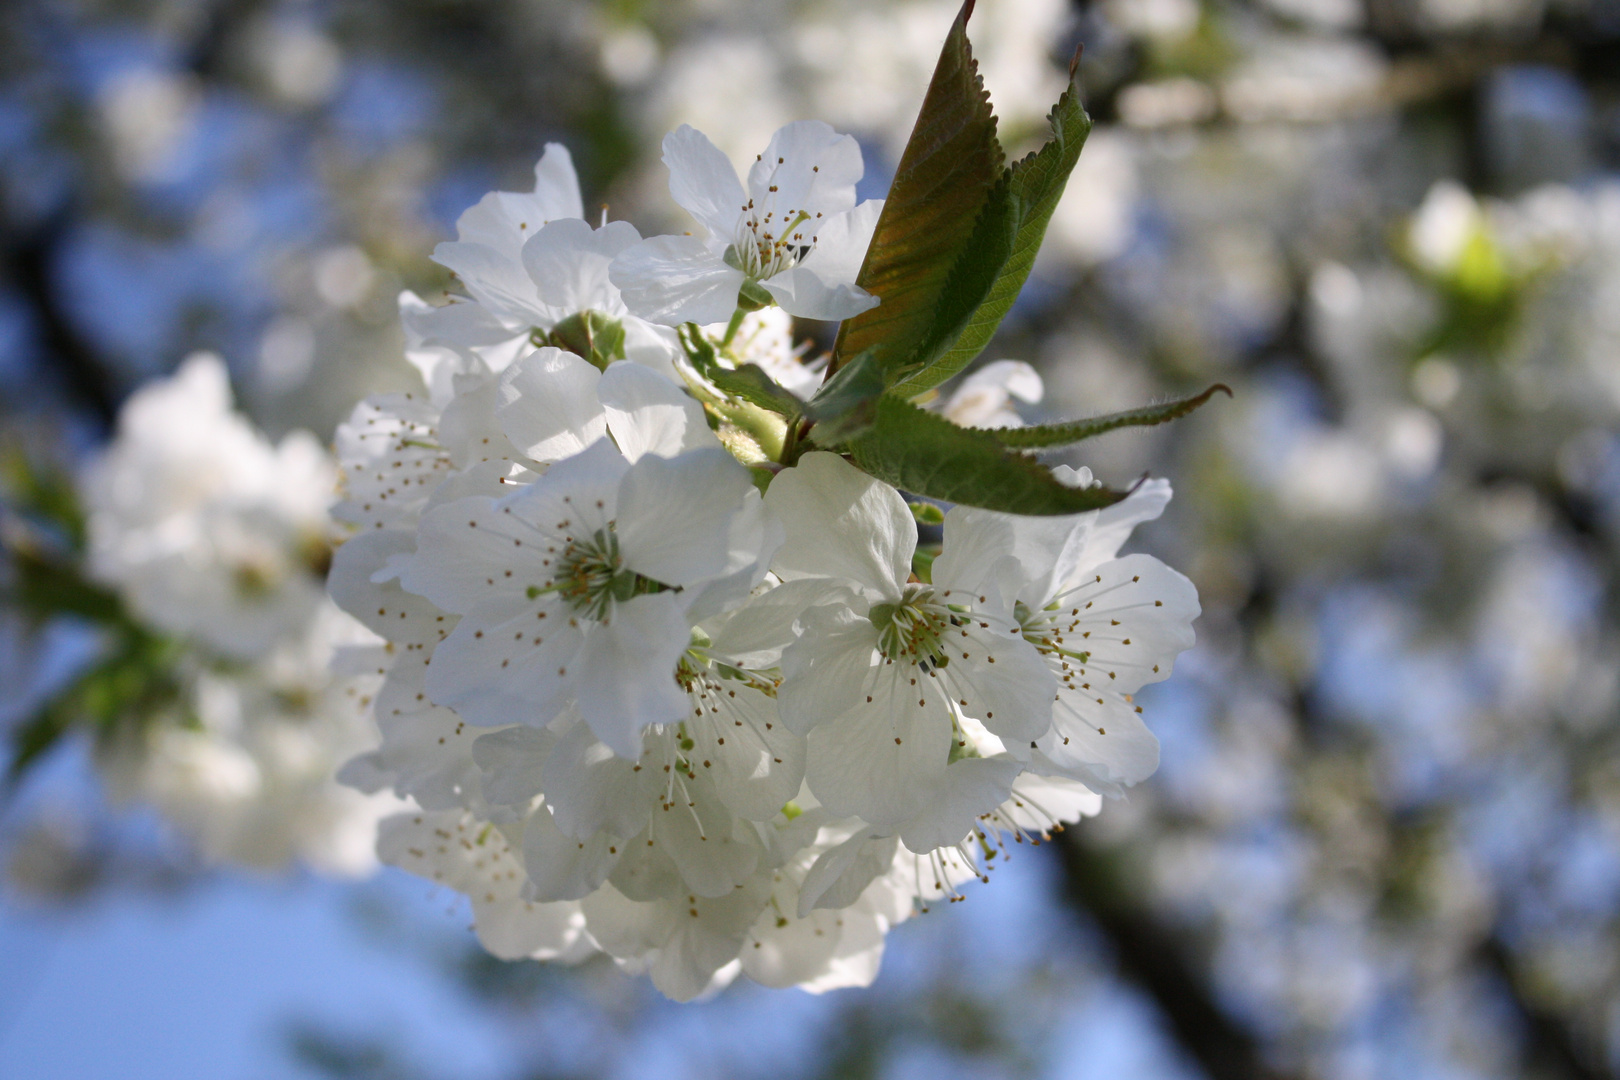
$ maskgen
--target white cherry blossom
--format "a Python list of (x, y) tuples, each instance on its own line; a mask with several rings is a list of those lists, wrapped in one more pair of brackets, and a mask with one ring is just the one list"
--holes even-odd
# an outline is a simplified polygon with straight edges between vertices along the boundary
[(470, 897), (479, 941), (495, 956), (508, 960), (526, 958), (577, 961), (594, 951), (584, 932), (584, 918), (577, 903), (540, 903), (524, 898), (524, 873), (506, 829), (478, 820), (463, 810), (398, 814), (384, 821), (379, 831), (378, 853), (386, 862), (446, 886)]
[(700, 449), (668, 459), (649, 454), (632, 464), (604, 440), (551, 468), (540, 480), (499, 501), (482, 496), (458, 500), (426, 513), (402, 584), (463, 619), (439, 649), (428, 679), (429, 696), (478, 724), (549, 723), (573, 700), (594, 732), (623, 757), (639, 757), (641, 730), (651, 723), (678, 723), (687, 706), (672, 676), (692, 637), (686, 609), (708, 583), (754, 566), (762, 553), (747, 546), (745, 500), (753, 487), (746, 470), (718, 449)]
[(591, 312), (624, 338), (611, 352), (672, 376), (671, 362), (680, 349), (670, 331), (630, 315), (607, 273), (614, 257), (642, 240), (635, 227), (625, 222), (605, 222), (597, 229), (584, 222), (578, 183), (566, 148), (550, 143), (536, 168), (536, 190), (530, 195), (495, 192), (463, 214), (458, 223), (458, 240), (439, 244), (433, 258), (453, 272), (477, 305), (454, 304), (423, 310), (414, 296), (401, 299), (410, 341), (408, 354), (422, 370), (432, 392), (442, 397), (440, 368), (456, 369), (458, 349), (483, 357), (493, 371), (501, 371), (533, 331), (543, 338), (566, 321)]
[(729, 160), (706, 136), (685, 124), (664, 138), (663, 159), (670, 170), (671, 196), (705, 228), (706, 236), (662, 236), (631, 246), (615, 259), (610, 275), (633, 314), (665, 325), (722, 323), (728, 321), (751, 286), (793, 315), (827, 321), (848, 318), (877, 305), (878, 299), (854, 284), (881, 210), (881, 199), (856, 204), (855, 187), (864, 170), (857, 142), (818, 121), (798, 121), (779, 129), (750, 169), (745, 190)]
[(1016, 581), (1009, 586), (1003, 573), (998, 582), (1017, 598), (1015, 613), (1023, 637), (1034, 645), (1058, 682), (1051, 729), (1035, 739), (1040, 769), (1056, 771), (1111, 796), (1152, 774), (1158, 763), (1157, 741), (1142, 720), (1133, 696), (1143, 685), (1169, 677), (1175, 655), (1193, 645), (1192, 623), (1199, 613), (1196, 591), (1187, 579), (1149, 555), (1115, 556), (1137, 523), (1157, 517), (1171, 496), (1167, 482), (1151, 480), (1115, 506), (1084, 514), (1050, 518), (1021, 517), (968, 508), (955, 508), (948, 516), (945, 548), (933, 566), (936, 573), (972, 579), (998, 554), (1012, 552), (1017, 566)]
[(136, 614), (162, 631), (193, 638), (224, 654), (248, 660), (302, 633), (321, 603), (320, 573), (330, 539), (325, 507), (336, 478), (331, 461), (310, 433), (294, 432), (274, 446), (231, 406), (228, 374), (218, 356), (201, 352), (188, 358), (173, 376), (140, 389), (122, 408), (114, 441), (89, 469), (83, 487), (89, 512), (90, 573), (117, 589)]
[(999, 360), (981, 367), (964, 379), (943, 406), (943, 414), (959, 426), (979, 428), (1001, 428), (1022, 426), (1023, 422), (1013, 405), (1014, 400), (1032, 404), (1040, 401), (1044, 393), (1044, 385), (1038, 373), (1028, 364), (1021, 361)]
[[(1002, 800), (1026, 753), (1021, 748), (1048, 729), (1055, 681), (1011, 620), (1011, 602), (988, 589), (954, 587), (948, 576), (929, 585), (909, 581), (916, 525), (900, 494), (828, 453), (812, 453), (774, 480), (766, 499), (788, 532), (771, 565), (785, 582), (816, 577), (828, 581), (829, 601), (809, 608), (801, 617), (802, 634), (783, 653), (780, 705), (785, 723), (808, 736), (807, 782), (820, 801), (835, 813), (857, 815), (880, 829), (898, 831), (912, 850), (925, 851), (964, 836), (978, 813)], [(969, 746), (967, 721), (983, 725), (989, 737), (979, 746)]]

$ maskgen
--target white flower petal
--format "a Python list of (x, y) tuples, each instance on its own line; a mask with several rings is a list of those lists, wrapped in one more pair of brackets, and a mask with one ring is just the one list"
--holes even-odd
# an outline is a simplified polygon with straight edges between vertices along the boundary
[(893, 862), (899, 840), (896, 836), (878, 837), (875, 830), (869, 826), (856, 832), (842, 843), (822, 853), (811, 867), (800, 887), (797, 912), (801, 919), (817, 908), (841, 909), (852, 905), (874, 880), (889, 869)]
[(786, 526), (787, 539), (772, 561), (772, 568), (784, 581), (806, 577), (828, 577), (850, 582), (875, 599), (896, 600), (908, 576), (917, 536), (915, 520), (898, 492), (830, 453), (817, 451), (803, 456), (797, 466), (776, 475), (765, 496), (766, 504)]
[(651, 724), (677, 723), (685, 714), (688, 705), (674, 678), (677, 661), (690, 642), (690, 625), (672, 593), (667, 592), (614, 603), (610, 620), (595, 624), (584, 623), (589, 633), (574, 663), (578, 669), (573, 688), (581, 715), (593, 732), (623, 758), (634, 759), (640, 757), (643, 731)]
[(1133, 555), (1101, 564), (1082, 584), (1062, 598), (1066, 646), (1089, 653), (1089, 659), (1079, 670), (1101, 685), (1122, 693), (1133, 693), (1143, 685), (1169, 677), (1175, 656), (1194, 645), (1196, 638), (1191, 625), (1201, 611), (1195, 588), (1189, 580), (1150, 555)]
[(734, 554), (729, 543), (733, 518), (742, 509), (747, 493), (754, 490), (751, 474), (723, 449), (698, 449), (669, 459), (650, 454), (633, 463), (620, 486), (617, 532), (624, 565), (656, 581), (670, 585), (689, 586), (734, 568)]
[(646, 367), (673, 381), (679, 379), (674, 363), (683, 353), (676, 331), (671, 327), (658, 324), (627, 314), (621, 320), (625, 333), (625, 347), (626, 359)]
[(910, 851), (921, 854), (959, 843), (974, 826), (980, 815), (987, 813), (1007, 799), (1020, 769), (1019, 762), (1002, 755), (989, 758), (972, 758), (960, 760), (949, 765), (940, 781), (929, 789), (930, 798), (900, 830), (901, 840)]
[(1103, 795), (1115, 797), (1123, 795), (1123, 788), (1144, 780), (1156, 771), (1160, 759), (1159, 742), (1132, 705), (1117, 692), (1077, 686), (1060, 694), (1054, 708), (1052, 731), (1038, 742), (1041, 753), (1035, 760), (1041, 771), (1057, 771)]
[(815, 911), (806, 916), (790, 917), (780, 915), (774, 907), (768, 907), (758, 918), (740, 955), (743, 972), (762, 985), (773, 988), (788, 988), (814, 978), (827, 968), (841, 941), (843, 920), (843, 912)]
[(453, 272), (472, 297), (488, 312), (507, 326), (516, 329), (532, 323), (540, 301), (535, 285), (522, 264), (520, 242), (508, 251), (481, 243), (446, 241), (437, 245), (432, 254), (433, 260)]
[(554, 462), (573, 455), (607, 434), (607, 419), (597, 395), (601, 372), (586, 360), (558, 348), (543, 347), (512, 364), (500, 377), (494, 415), (506, 437), (519, 452), (536, 462)]
[(581, 722), (564, 733), (542, 768), (541, 785), (559, 828), (569, 837), (580, 841), (600, 832), (628, 838), (642, 831), (666, 779), (660, 768), (641, 766), (639, 762), (616, 755)]
[(799, 791), (804, 775), (804, 741), (781, 722), (774, 698), (737, 680), (720, 678), (707, 680), (705, 693), (694, 701), (694, 713), (701, 709), (703, 716), (689, 716), (686, 729), (695, 746), (687, 755), (711, 777), (720, 800), (737, 816), (752, 821), (770, 821)]
[(888, 922), (879, 915), (863, 910), (847, 909), (841, 913), (839, 945), (823, 972), (815, 978), (800, 984), (799, 988), (811, 994), (818, 994), (837, 989), (868, 986), (876, 979), (881, 964)]
[(458, 468), (466, 469), (488, 461), (515, 461), (521, 457), (497, 422), (495, 412), (498, 389), (497, 380), (486, 372), (473, 376), (458, 376), (455, 380), (457, 394), (442, 412), (438, 426), (438, 440)]
[(839, 134), (830, 125), (814, 119), (789, 123), (774, 133), (767, 148), (749, 169), (748, 193), (758, 208), (771, 209), (782, 215), (803, 211), (832, 215), (847, 210), (855, 205), (855, 186), (865, 173), (859, 144), (853, 136)]
[(823, 578), (807, 578), (784, 583), (755, 596), (711, 627), (712, 652), (744, 667), (768, 667), (777, 663), (783, 651), (797, 639), (799, 618), (813, 605), (840, 604), (847, 606), (855, 597), (840, 585)]
[(604, 887), (581, 902), (590, 934), (606, 952), (618, 959), (644, 965), (658, 990), (677, 1001), (690, 1001), (711, 989), (717, 973), (733, 962), (741, 950), (748, 930), (769, 896), (762, 884), (752, 884), (717, 899), (680, 897), (678, 901), (633, 902), (611, 887)]
[(1020, 426), (1023, 421), (1010, 403), (1014, 398), (1030, 403), (1039, 401), (1044, 393), (1044, 384), (1035, 369), (1023, 361), (1001, 360), (989, 364), (975, 371), (964, 380), (951, 395), (943, 410), (944, 415), (959, 427), (1000, 428)]
[(386, 862), (463, 892), (472, 900), (476, 931), (485, 948), (501, 959), (548, 959), (570, 954), (581, 935), (585, 921), (577, 904), (543, 904), (522, 899), (523, 869), (500, 830), (477, 821), (463, 810), (410, 813), (387, 818), (379, 826), (378, 855)]
[(482, 794), (490, 804), (526, 810), (541, 790), (542, 767), (559, 740), (551, 731), (528, 726), (517, 726), (481, 735), (473, 743), (471, 755), (482, 771)]
[(739, 292), (746, 278), (743, 272), (728, 265), (703, 240), (690, 236), (659, 236), (630, 247), (614, 259), (609, 273), (612, 284), (617, 287), (628, 310), (637, 317), (672, 327), (689, 321), (704, 324), (727, 321), (736, 308)]
[(720, 448), (720, 443), (708, 426), (701, 404), (684, 391), (683, 387), (649, 368), (636, 363), (614, 363), (602, 376), (598, 393), (607, 418), (607, 424), (621, 452), (633, 463), (648, 453), (668, 458), (696, 448)]
[[(730, 160), (705, 135), (688, 125), (682, 125), (663, 139), (663, 161), (670, 171), (670, 190), (674, 201), (694, 217), (714, 236), (721, 239), (722, 244), (730, 242), (731, 233), (743, 210), (747, 197)], [(718, 321), (697, 319), (699, 323)]]
[(875, 680), (881, 661), (877, 653), (878, 631), (871, 621), (845, 604), (836, 602), (807, 609), (799, 618), (804, 632), (782, 655), (783, 684), (778, 689), (778, 707), (784, 723), (800, 735), (856, 706)]
[[(859, 205), (817, 223), (814, 233), (814, 248), (799, 264), (830, 285), (843, 284), (853, 286), (865, 258), (884, 204), (884, 200), (867, 200)], [(868, 296), (863, 290), (855, 289), (860, 296)], [(867, 306), (874, 306), (877, 302), (875, 296)]]
[(365, 398), (338, 428), (334, 440), (342, 476), (343, 500), (330, 511), (334, 517), (369, 530), (396, 528), (413, 530), (426, 501), (453, 466), (448, 454), (436, 443), (440, 410), (417, 395), (391, 394)]
[(785, 538), (785, 531), (779, 521), (767, 510), (759, 491), (755, 488), (746, 492), (731, 521), (726, 543), (729, 559), (722, 573), (686, 595), (685, 609), (693, 623), (702, 623), (743, 603), (766, 578), (770, 560)]
[(396, 528), (359, 533), (334, 551), (327, 589), (334, 602), (369, 628), (394, 642), (412, 644), (437, 642), (449, 632), (442, 610), (425, 598), (406, 592), (393, 577), (378, 583), (374, 578), (394, 556), (414, 554), (416, 540), (412, 533)]
[(733, 817), (699, 773), (699, 781), (688, 780), (685, 789), (676, 788), (673, 800), (654, 811), (649, 834), (674, 862), (686, 887), (699, 897), (724, 897), (732, 892), (753, 873), (763, 851), (755, 829)]
[[(663, 845), (645, 831), (629, 841), (628, 846), (609, 878), (611, 885), (629, 899), (639, 902), (660, 901), (679, 894), (689, 894), (677, 867)], [(649, 816), (658, 810), (654, 807)]]
[(582, 199), (577, 176), (570, 153), (564, 144), (548, 142), (534, 168), (535, 186), (532, 195), (532, 206), (539, 210), (542, 221), (552, 221), (560, 218), (583, 217)]
[(1027, 832), (1041, 835), (1050, 832), (1054, 823), (1067, 824), (1098, 813), (1102, 805), (1102, 798), (1083, 784), (1069, 779), (1024, 773), (1014, 784), (1011, 795), (998, 809), (994, 822), (998, 825), (1009, 823)]
[(542, 804), (525, 821), (522, 843), (523, 859), (530, 885), (529, 895), (533, 900), (544, 902), (579, 900), (589, 895), (603, 884), (618, 860), (624, 842), (603, 832), (584, 840), (576, 840), (563, 834), (553, 822), (551, 811)]
[(582, 218), (583, 210), (578, 182), (568, 150), (562, 144), (548, 143), (534, 170), (535, 186), (531, 193), (491, 192), (461, 215), (457, 222), (458, 241), (488, 247), (516, 265), (519, 253), (524, 242), (548, 222), (563, 218)]
[(945, 680), (964, 713), (981, 722), (990, 731), (1021, 749), (1048, 731), (1058, 682), (1036, 649), (1015, 633), (1003, 632), (974, 623), (965, 628), (966, 636), (947, 637), (946, 651), (950, 666), (940, 669), (940, 678)]
[(1136, 525), (1158, 518), (1171, 498), (1171, 485), (1167, 479), (1150, 479), (1143, 483), (1125, 499), (1096, 513), (1085, 539), (1073, 556), (1071, 575), (1084, 575), (1109, 559), (1113, 559)]
[(760, 283), (782, 309), (795, 316), (825, 321), (841, 321), (877, 306), (880, 299), (851, 283), (825, 279), (808, 265), (799, 265), (772, 276)]
[[(476, 617), (465, 618), (437, 649), (425, 683), (429, 699), (452, 708), (469, 724), (487, 726), (522, 724), (542, 727), (560, 715), (575, 691), (582, 660), (590, 655), (591, 647), (581, 630), (570, 625), (567, 608), (554, 604), (542, 609), (549, 615), (543, 622), (536, 619), (537, 605), (527, 599), (483, 605)], [(538, 646), (527, 637), (531, 632), (542, 638)]]
[(449, 709), (435, 704), (425, 696), (425, 680), (431, 653), (416, 651), (400, 656), (390, 668), (375, 701), (375, 713), (383, 741), (376, 752), (377, 764), (389, 773), (394, 791), (429, 810), (461, 808), (476, 802), (481, 788), (479, 770), (470, 753), (478, 732)]
[(942, 701), (919, 696), (902, 668), (888, 667), (889, 677), (872, 680), (856, 706), (833, 720), (819, 724), (807, 736), (807, 783), (820, 802), (835, 815), (855, 815), (884, 831), (901, 828), (927, 806), (946, 769), (952, 735), (949, 716)]
[(638, 231), (627, 222), (610, 222), (595, 230), (583, 220), (567, 219), (551, 222), (532, 236), (522, 249), (522, 264), (536, 289), (537, 301), (535, 324), (549, 330), (556, 322), (586, 310), (597, 310), (617, 319), (625, 314), (625, 308), (607, 273), (614, 257), (641, 240)]
[(522, 350), (528, 348), (527, 335), (504, 324), (482, 305), (458, 297), (435, 307), (408, 290), (401, 293), (398, 300), (407, 361), (419, 370), (427, 387), (431, 403), (442, 408), (454, 397), (453, 379), (456, 374), (466, 374), (480, 363), (489, 371), (499, 372)]

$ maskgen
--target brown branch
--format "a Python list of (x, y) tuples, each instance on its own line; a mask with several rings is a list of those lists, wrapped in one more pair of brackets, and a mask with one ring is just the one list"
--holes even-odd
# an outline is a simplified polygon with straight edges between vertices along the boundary
[(44, 356), (46, 369), (79, 404), (93, 413), (108, 431), (115, 422), (121, 393), (111, 369), (80, 331), (61, 303), (53, 277), (54, 262), (71, 213), (64, 210), (33, 232), (21, 235), (7, 228), (0, 251), (0, 274), (28, 306)]

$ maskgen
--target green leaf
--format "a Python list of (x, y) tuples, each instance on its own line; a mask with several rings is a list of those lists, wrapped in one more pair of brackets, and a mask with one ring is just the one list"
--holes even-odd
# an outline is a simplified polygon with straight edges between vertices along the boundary
[(34, 460), (22, 447), (9, 441), (0, 451), (0, 496), (20, 513), (37, 519), (60, 531), (70, 550), (82, 551), (86, 541), (85, 515), (79, 503), (76, 486), (67, 471)]
[(856, 464), (870, 474), (905, 491), (945, 501), (1021, 515), (1051, 515), (1079, 513), (1111, 505), (1123, 499), (1126, 493), (1102, 488), (1070, 488), (1060, 483), (1047, 468), (1030, 458), (1006, 451), (989, 432), (959, 427), (942, 417), (925, 411), (894, 395), (884, 395), (877, 403), (874, 427), (850, 441), (847, 447)]
[(43, 707), (35, 716), (18, 726), (11, 736), (12, 754), (5, 780), (7, 787), (14, 787), (30, 767), (57, 743), (70, 727), (71, 715), (60, 700)]
[(928, 331), (898, 371), (895, 388), (911, 396), (936, 386), (957, 373), (982, 352), (1013, 305), (1029, 275), (1050, 220), (1091, 129), (1091, 121), (1081, 104), (1075, 78), (1077, 64), (1070, 64), (1070, 84), (1049, 115), (1052, 137), (1043, 147), (1010, 167), (992, 192), (977, 221), (973, 235), (957, 260)]
[(870, 427), (875, 417), (877, 402), (884, 390), (884, 375), (871, 350), (856, 356), (825, 382), (805, 406), (805, 417), (815, 423), (812, 434), (817, 444), (824, 446), (837, 445)]
[(1232, 397), (1232, 391), (1223, 384), (1214, 384), (1200, 394), (1168, 402), (1066, 423), (1002, 429), (986, 429), (1002, 445), (1010, 448), (1027, 449), (1068, 445), (1120, 428), (1136, 426), (1151, 426), (1177, 419), (1191, 413), (1204, 404), (1218, 391)]
[(10, 737), (12, 753), (5, 782), (12, 785), (74, 727), (86, 727), (102, 740), (149, 725), (178, 703), (181, 690), (175, 671), (180, 646), (128, 622), (115, 630), (101, 658), (52, 697), (35, 715), (14, 730)]
[(949, 32), (915, 125), (902, 156), (856, 283), (882, 300), (878, 306), (842, 323), (829, 366), (836, 372), (846, 357), (876, 349), (878, 361), (885, 369), (900, 365), (929, 330), (952, 271), (973, 233), (980, 211), (1002, 172), (1004, 154), (996, 138), (996, 122), (967, 40), (966, 27), (974, 2), (966, 0)]
[(115, 593), (85, 579), (73, 568), (48, 557), (45, 552), (18, 544), (11, 552), (14, 573), (10, 588), (0, 593), (0, 597), (35, 619), (44, 619), (60, 615), (72, 615), (103, 623), (114, 623), (126, 620), (122, 604)]

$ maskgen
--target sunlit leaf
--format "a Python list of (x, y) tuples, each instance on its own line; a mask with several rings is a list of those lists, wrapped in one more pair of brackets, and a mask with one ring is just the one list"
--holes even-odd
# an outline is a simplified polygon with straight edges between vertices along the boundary
[(967, 0), (950, 30), (918, 117), (901, 159), (856, 283), (882, 300), (878, 306), (843, 323), (830, 361), (834, 371), (848, 358), (874, 348), (884, 369), (900, 366), (927, 334), (958, 258), (973, 234), (981, 210), (1002, 173), (1004, 154), (996, 138), (996, 122), (968, 42), (965, 28), (974, 4)]
[(1050, 220), (1092, 127), (1080, 100), (1072, 65), (1069, 86), (1049, 115), (1053, 136), (1043, 147), (1011, 166), (990, 194), (966, 248), (960, 253), (927, 334), (900, 368), (895, 388), (912, 395), (938, 385), (956, 374), (983, 351), (1014, 304), (1032, 268)]

